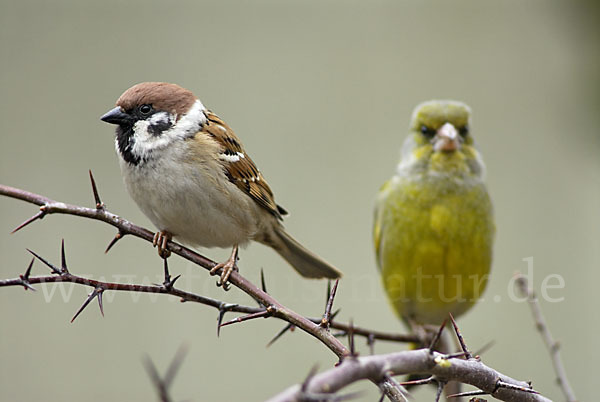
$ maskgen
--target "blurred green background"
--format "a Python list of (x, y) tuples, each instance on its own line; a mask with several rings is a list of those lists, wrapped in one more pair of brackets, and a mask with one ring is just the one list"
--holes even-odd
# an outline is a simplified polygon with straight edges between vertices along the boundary
[[(598, 6), (593, 1), (316, 1), (294, 2), (262, 1), (102, 1), (0, 1), (0, 7), (0, 183), (16, 186), (67, 202), (91, 206), (93, 202), (86, 170), (93, 169), (104, 202), (110, 210), (146, 227), (152, 226), (125, 193), (113, 145), (113, 128), (98, 120), (124, 90), (140, 81), (170, 81), (190, 89), (234, 128), (271, 184), (279, 203), (293, 213), (285, 222), (291, 234), (346, 272), (334, 306), (342, 308), (339, 318), (382, 330), (404, 332), (382, 294), (371, 248), (371, 211), (376, 190), (393, 173), (413, 106), (432, 97), (465, 100), (474, 111), (473, 132), (488, 166), (488, 185), (494, 201), (498, 228), (492, 279), (483, 301), (458, 321), (470, 346), (474, 351), (493, 339), (494, 347), (483, 355), (483, 362), (513, 377), (529, 381), (551, 399), (562, 400), (548, 355), (535, 329), (527, 305), (510, 300), (513, 272), (528, 269), (523, 258), (534, 257), (533, 286), (539, 291), (545, 278), (556, 273), (564, 279), (564, 289), (549, 289), (548, 296), (561, 302), (541, 301), (554, 336), (561, 341), (564, 362), (579, 400), (594, 400), (594, 364), (600, 356), (592, 341), (600, 329), (597, 297), (600, 224), (599, 92), (600, 52)], [(225, 328), (215, 337), (216, 310), (167, 297), (106, 293), (104, 319), (94, 302), (72, 325), (69, 320), (85, 298), (88, 288), (65, 286), (25, 293), (21, 288), (0, 288), (0, 401), (31, 400), (143, 401), (157, 399), (141, 361), (147, 353), (163, 371), (181, 343), (191, 349), (173, 386), (175, 400), (262, 400), (303, 379), (314, 364), (325, 370), (335, 362), (334, 356), (314, 339), (296, 330), (266, 350), (264, 345), (285, 324), (276, 320), (259, 320)], [(51, 216), (12, 236), (8, 231), (36, 212), (36, 206), (0, 197), (0, 278), (11, 278), (24, 271), (30, 259), (26, 246), (58, 264), (60, 239), (64, 238), (72, 272), (115, 281), (160, 282), (162, 264), (149, 244), (130, 237), (121, 242), (107, 256), (102, 252), (115, 231), (107, 225), (68, 216)], [(269, 291), (284, 304), (310, 317), (322, 314), (327, 283), (302, 280), (272, 251), (255, 243), (241, 253), (242, 273), (258, 283), (260, 268), (264, 268)], [(253, 301), (235, 289), (225, 294), (206, 273), (176, 257), (171, 259), (172, 274), (184, 274), (179, 284), (203, 295), (253, 305)], [(365, 390), (362, 400), (377, 400), (377, 389), (364, 382), (351, 388)], [(379, 342), (376, 353), (398, 351), (406, 346)], [(432, 400), (432, 389), (417, 390), (417, 400)], [(204, 250), (212, 258), (224, 258), (228, 251)], [(41, 264), (35, 263), (34, 275), (48, 272)], [(363, 339), (358, 340), (361, 353), (369, 353)]]

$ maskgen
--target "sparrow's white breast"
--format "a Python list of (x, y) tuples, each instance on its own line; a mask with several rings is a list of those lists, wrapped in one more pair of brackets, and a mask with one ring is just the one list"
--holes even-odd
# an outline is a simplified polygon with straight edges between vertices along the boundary
[(265, 211), (227, 179), (218, 161), (209, 155), (192, 155), (186, 140), (171, 144), (147, 161), (136, 166), (128, 163), (119, 155), (121, 169), (128, 192), (143, 212), (159, 230), (171, 232), (178, 240), (191, 245), (206, 247), (229, 247), (235, 244), (245, 244), (264, 229), (262, 227), (272, 220)]

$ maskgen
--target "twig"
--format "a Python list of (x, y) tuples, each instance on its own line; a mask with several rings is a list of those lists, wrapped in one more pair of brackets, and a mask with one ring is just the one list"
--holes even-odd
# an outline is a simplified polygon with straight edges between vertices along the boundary
[(153, 384), (155, 386), (161, 402), (170, 402), (171, 400), (168, 392), (177, 372), (183, 361), (187, 352), (187, 347), (183, 345), (178, 349), (163, 378), (161, 378), (156, 367), (150, 358), (147, 355), (144, 360), (144, 364)]
[[(479, 361), (453, 358), (447, 359), (447, 356), (436, 352), (431, 353), (428, 348), (416, 350), (405, 351), (382, 355), (357, 357), (353, 359), (345, 359), (341, 364), (334, 368), (313, 376), (308, 384), (304, 385), (304, 392), (323, 393), (334, 393), (346, 386), (359, 380), (368, 379), (374, 382), (380, 382), (391, 371), (395, 375), (418, 373), (428, 374), (451, 381), (458, 381), (473, 385), (485, 393), (503, 401), (526, 402), (550, 402), (550, 400), (532, 391), (528, 383), (515, 380), (498, 372)], [(277, 402), (298, 401), (301, 393), (301, 386), (297, 384), (287, 389), (269, 400), (269, 402)], [(509, 387), (498, 384), (509, 384), (515, 388)]]
[(542, 337), (549, 351), (557, 377), (557, 381), (566, 398), (567, 402), (576, 402), (577, 400), (574, 392), (569, 383), (566, 372), (562, 362), (559, 349), (560, 345), (558, 341), (554, 340), (547, 325), (537, 298), (534, 292), (529, 286), (526, 277), (519, 273), (516, 273), (516, 284), (523, 295), (527, 297), (536, 326)]
[[(58, 202), (43, 196), (8, 186), (0, 185), (0, 194), (39, 205), (43, 215), (58, 214), (64, 214), (73, 215), (105, 222), (117, 228), (121, 236), (132, 235), (152, 243), (154, 235), (151, 231), (136, 225), (108, 211), (104, 208), (89, 208)], [(349, 350), (333, 335), (328, 331), (322, 328), (318, 324), (282, 305), (271, 296), (257, 287), (238, 272), (234, 271), (230, 277), (229, 282), (253, 298), (263, 306), (272, 306), (275, 311), (273, 316), (280, 318), (298, 327), (318, 339), (340, 358), (349, 354)], [(166, 245), (170, 251), (207, 270), (212, 269), (217, 263), (189, 249), (171, 241)]]
[[(23, 286), (27, 288), (38, 283), (69, 282), (94, 287), (76, 316), (95, 298), (97, 298), (102, 312), (102, 301), (101, 296), (104, 292), (113, 290), (167, 294), (180, 297), (182, 301), (192, 301), (219, 309), (219, 328), (226, 310), (250, 315), (232, 321), (238, 321), (265, 316), (271, 316), (284, 320), (293, 328), (297, 327), (321, 341), (340, 359), (340, 366), (330, 371), (335, 381), (322, 389), (320, 377), (327, 379), (327, 372), (316, 376), (305, 387), (307, 392), (312, 395), (331, 394), (343, 386), (362, 378), (369, 379), (382, 388), (391, 401), (403, 401), (402, 386), (390, 377), (390, 370), (394, 375), (413, 372), (429, 373), (450, 380), (454, 379), (472, 384), (500, 399), (511, 400), (511, 395), (538, 397), (540, 396), (496, 385), (500, 381), (523, 388), (527, 387), (527, 383), (520, 383), (483, 366), (482, 372), (475, 371), (464, 364), (483, 365), (478, 361), (460, 360), (427, 350), (402, 352), (421, 357), (417, 365), (409, 359), (406, 366), (404, 357), (396, 361), (396, 354), (379, 356), (358, 357), (354, 354), (353, 339), (356, 334), (372, 339), (407, 342), (418, 342), (419, 338), (414, 335), (393, 335), (356, 327), (332, 321), (335, 313), (328, 319), (330, 327), (343, 331), (349, 336), (351, 347), (347, 348), (327, 329), (320, 326), (323, 319), (307, 318), (284, 306), (267, 293), (263, 282), (262, 290), (235, 271), (230, 276), (229, 282), (259, 302), (260, 308), (235, 305), (177, 289), (174, 285), (176, 278), (172, 280), (165, 263), (165, 282), (161, 285), (141, 285), (114, 283), (94, 280), (71, 274), (67, 268), (63, 247), (61, 253), (61, 269), (32, 252), (36, 257), (51, 269), (51, 276), (30, 277), (30, 268), (17, 279), (0, 280), (0, 286)], [(47, 215), (56, 214), (67, 214), (106, 222), (117, 229), (118, 233), (108, 248), (125, 235), (131, 235), (152, 242), (154, 235), (151, 231), (136, 225), (106, 210), (99, 197), (95, 183), (91, 177), (95, 203), (95, 208), (87, 208), (55, 201), (43, 196), (0, 184), (0, 194), (32, 203), (40, 206), (39, 212), (19, 226), (17, 230)], [(168, 250), (207, 270), (212, 269), (217, 263), (191, 250), (171, 241), (167, 245)], [(495, 375), (496, 387), (489, 390), (490, 372)], [(518, 399), (526, 401), (547, 400), (543, 399)], [(346, 373), (350, 375), (338, 377), (338, 373)], [(340, 397), (327, 398), (334, 401)], [(415, 354), (424, 353), (426, 357)]]
[[(154, 235), (151, 231), (136, 225), (106, 210), (99, 197), (93, 177), (90, 173), (96, 208), (88, 208), (55, 201), (47, 197), (8, 186), (0, 185), (0, 194), (25, 201), (40, 206), (40, 212), (19, 226), (19, 229), (47, 215), (54, 214), (68, 214), (105, 222), (117, 228), (118, 233), (108, 246), (107, 251), (120, 239), (126, 235), (132, 235), (152, 243)], [(262, 306), (272, 309), (272, 316), (279, 318), (299, 328), (321, 341), (341, 360), (351, 353), (328, 329), (320, 327), (321, 320), (312, 320), (297, 313), (281, 304), (271, 296), (246, 279), (238, 271), (233, 271), (228, 281), (250, 296)], [(215, 262), (193, 251), (170, 240), (167, 245), (168, 250), (209, 271), (215, 266)], [(54, 277), (41, 277), (39, 282), (49, 280), (59, 282), (73, 282), (93, 286), (97, 289), (100, 282), (74, 276), (66, 272)], [(223, 302), (206, 298), (202, 296), (189, 294), (173, 288), (168, 290), (164, 285), (158, 293), (174, 294), (179, 292), (195, 301), (221, 308)], [(99, 288), (105, 290), (126, 290), (155, 292), (158, 287), (145, 287), (138, 285), (114, 284), (104, 284), (109, 286)], [(352, 329), (353, 334), (376, 337), (381, 334), (381, 339), (390, 340), (397, 340), (403, 338), (366, 330), (359, 332)], [(16, 283), (9, 281), (0, 281), (0, 286), (10, 286)], [(335, 325), (335, 328), (348, 330), (349, 326)], [(259, 306), (258, 311), (254, 309), (246, 313), (257, 313), (262, 310)], [(20, 277), (17, 284), (24, 286), (24, 281)], [(238, 311), (242, 306), (238, 306), (230, 311)], [(222, 320), (221, 312), (218, 320)]]
[[(28, 267), (26, 273), (18, 278), (0, 280), (0, 287), (15, 286), (23, 286), (24, 277), (29, 285), (44, 283), (57, 283), (66, 282), (89, 286), (95, 289), (103, 289), (103, 291), (122, 291), (144, 293), (153, 293), (166, 294), (178, 297), (183, 301), (195, 302), (220, 309), (225, 303), (221, 301), (178, 289), (173, 286), (169, 287), (162, 285), (146, 285), (117, 283), (95, 280), (75, 275), (67, 271), (60, 271), (53, 265), (38, 255), (32, 252), (39, 260), (49, 267), (54, 275), (40, 276), (30, 277), (32, 262)], [(228, 311), (244, 313), (248, 314), (260, 312), (264, 310), (263, 308), (235, 305), (228, 305)], [(94, 291), (90, 295), (76, 316), (87, 306), (92, 299), (98, 295), (98, 292)]]

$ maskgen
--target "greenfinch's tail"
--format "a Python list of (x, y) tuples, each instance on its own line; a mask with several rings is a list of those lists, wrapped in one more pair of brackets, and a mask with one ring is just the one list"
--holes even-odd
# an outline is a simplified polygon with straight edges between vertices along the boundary
[(328, 278), (335, 279), (342, 276), (341, 272), (318, 256), (307, 249), (298, 242), (281, 227), (277, 227), (273, 232), (274, 236), (265, 243), (275, 249), (300, 275), (310, 278)]

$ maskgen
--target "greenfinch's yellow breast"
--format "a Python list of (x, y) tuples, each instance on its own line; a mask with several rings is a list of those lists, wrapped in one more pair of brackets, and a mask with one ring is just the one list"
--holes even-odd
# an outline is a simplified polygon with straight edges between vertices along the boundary
[(462, 103), (450, 101), (433, 101), (419, 105), (413, 114), (411, 133), (404, 146), (397, 174), (383, 186), (377, 199), (374, 228), (374, 238), (377, 261), (381, 271), (384, 287), (395, 310), (402, 318), (419, 323), (439, 324), (450, 312), (458, 316), (469, 309), (479, 298), (485, 288), (491, 264), (493, 239), (495, 230), (491, 203), (483, 181), (484, 168), (469, 131), (470, 109)]

